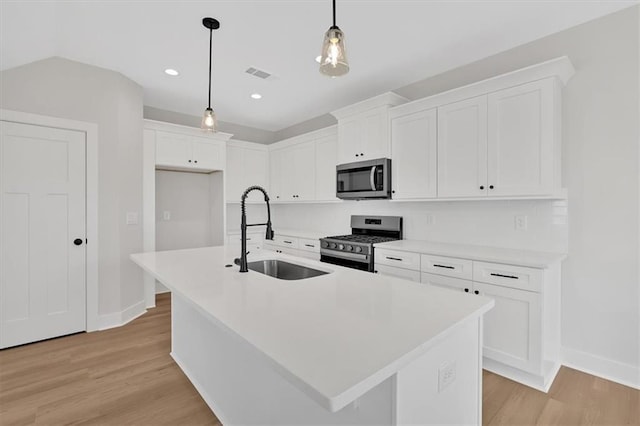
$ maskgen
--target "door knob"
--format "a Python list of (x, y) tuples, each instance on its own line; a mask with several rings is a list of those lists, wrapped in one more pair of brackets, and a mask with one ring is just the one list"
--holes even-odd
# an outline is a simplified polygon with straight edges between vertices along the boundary
[(72, 242), (77, 246), (78, 246), (82, 245), (83, 241), (82, 239), (78, 238), (77, 238)]

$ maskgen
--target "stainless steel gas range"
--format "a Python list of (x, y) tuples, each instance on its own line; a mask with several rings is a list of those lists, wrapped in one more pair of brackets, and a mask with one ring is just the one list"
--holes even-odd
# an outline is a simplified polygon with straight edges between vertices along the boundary
[(371, 216), (351, 215), (351, 222), (352, 234), (327, 237), (320, 239), (320, 247), (321, 261), (371, 272), (374, 272), (374, 248), (372, 244), (402, 239), (402, 217), (390, 216)]

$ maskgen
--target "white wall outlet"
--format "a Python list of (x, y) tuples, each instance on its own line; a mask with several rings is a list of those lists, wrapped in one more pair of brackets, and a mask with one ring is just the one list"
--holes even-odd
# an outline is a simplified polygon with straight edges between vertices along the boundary
[(129, 225), (137, 225), (138, 223), (138, 213), (136, 212), (127, 212), (126, 215), (126, 224)]
[(164, 221), (170, 221), (171, 219), (171, 212), (169, 211), (163, 211), (163, 216), (162, 216)]
[(515, 230), (520, 231), (526, 231), (528, 226), (528, 217), (525, 215), (516, 215), (514, 221), (515, 226)]
[(433, 214), (429, 213), (427, 214), (426, 215), (426, 224), (429, 225), (434, 225), (435, 223), (435, 217)]
[(440, 393), (454, 382), (456, 378), (456, 361), (450, 361), (446, 362), (439, 367), (438, 374), (438, 392)]

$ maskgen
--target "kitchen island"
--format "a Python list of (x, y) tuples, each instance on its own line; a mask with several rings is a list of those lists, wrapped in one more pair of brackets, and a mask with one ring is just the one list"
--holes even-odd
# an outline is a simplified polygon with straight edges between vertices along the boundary
[(172, 291), (172, 356), (223, 424), (443, 424), (481, 424), (481, 367), (482, 315), (493, 307), (493, 300), (483, 297), (471, 297), (448, 290), (262, 250), (249, 254), (249, 261), (275, 258), (329, 272), (318, 277), (290, 281), (277, 279), (254, 271), (239, 273), (232, 260), (239, 254), (224, 246), (138, 254), (130, 256), (134, 261)]

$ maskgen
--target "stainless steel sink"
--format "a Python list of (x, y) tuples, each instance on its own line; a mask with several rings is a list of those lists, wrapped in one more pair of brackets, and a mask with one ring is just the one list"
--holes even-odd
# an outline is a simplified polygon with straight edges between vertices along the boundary
[(248, 264), (248, 269), (276, 278), (286, 280), (297, 280), (315, 277), (329, 273), (327, 272), (276, 259), (269, 259), (265, 260), (250, 262)]

